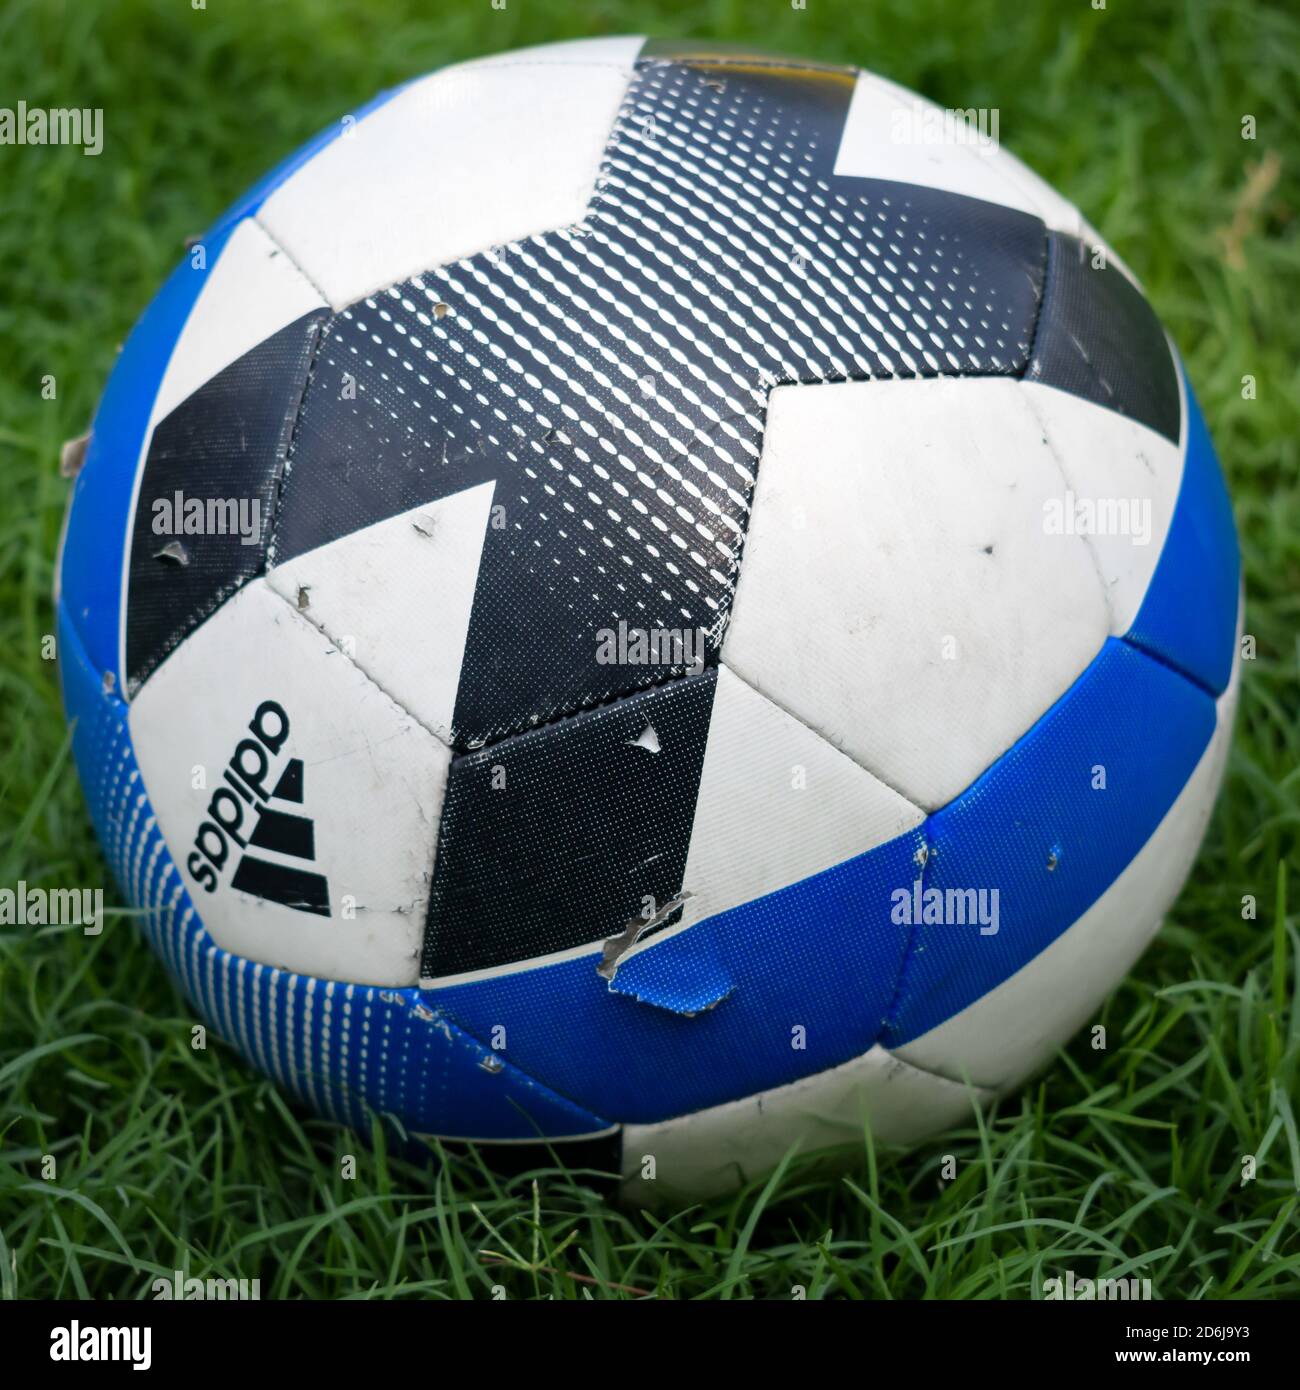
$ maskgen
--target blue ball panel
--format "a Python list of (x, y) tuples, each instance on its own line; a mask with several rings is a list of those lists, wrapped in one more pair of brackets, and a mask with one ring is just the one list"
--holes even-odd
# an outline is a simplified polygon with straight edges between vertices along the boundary
[[(1194, 770), (1216, 727), (1215, 701), (1188, 680), (1120, 640), (1110, 639), (1084, 674), (1038, 723), (964, 793), (928, 819), (926, 828), (931, 850), (922, 879), (923, 889), (998, 889), (999, 917), (997, 934), (981, 935), (979, 926), (916, 925), (896, 1007), (881, 1042), (894, 1047), (919, 1037), (1011, 976), (1070, 926), (1114, 881), (1153, 833)], [(1105, 789), (1094, 789), (1096, 767), (1105, 768)]]
[(1202, 414), (1189, 385), (1187, 391), (1187, 442), (1183, 478), (1165, 544), (1144, 601), (1126, 639), (1171, 666), (1216, 695), (1226, 689), (1234, 660), (1240, 578), (1240, 555), (1229, 495)]

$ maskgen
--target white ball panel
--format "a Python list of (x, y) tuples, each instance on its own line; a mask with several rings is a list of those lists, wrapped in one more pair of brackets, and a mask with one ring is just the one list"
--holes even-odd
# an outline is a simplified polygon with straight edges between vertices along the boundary
[(993, 130), (984, 132), (988, 140), (976, 140), (977, 131), (947, 117), (943, 109), (908, 90), (865, 71), (858, 76), (834, 170), (837, 176), (885, 179), (935, 188), (1008, 206), (1040, 217), (1049, 228), (1082, 235), (1083, 218), (1077, 209), (1019, 161), (1003, 151)]
[[(259, 579), (245, 586), (172, 653), (142, 688), (128, 710), (132, 738), (150, 802), (208, 933), (218, 945), (256, 961), (322, 978), (368, 984), (409, 985), (416, 982), (449, 750), (396, 706), (340, 651)], [(234, 842), (214, 892), (205, 891), (189, 861), (215, 791), (231, 786), (222, 776), (262, 701), (275, 700), (288, 714), (289, 732), (264, 779), (272, 790), (290, 757), (304, 762), (301, 805), (272, 797), (269, 806), (314, 822), (314, 858), (309, 861), (258, 848), (251, 851), (258, 859), (327, 876), (330, 916), (301, 911), (233, 888), (232, 879), (244, 852)], [(247, 804), (235, 832), (247, 841), (257, 817)], [(205, 788), (192, 786), (196, 764), (205, 768)], [(355, 900), (355, 914), (344, 913), (347, 899)]]
[(456, 68), (479, 67), (514, 67), (538, 65), (591, 67), (597, 65), (609, 65), (629, 77), (638, 55), (645, 42), (644, 36), (619, 35), (557, 42), (511, 50), (459, 64)]
[(831, 868), (918, 827), (925, 814), (748, 685), (723, 665), (719, 669), (682, 890), (688, 895), (679, 924), (652, 937), (638, 950), (650, 950), (697, 922), (759, 898)]
[(1114, 883), (1072, 926), (1009, 979), (928, 1033), (896, 1050), (898, 1056), (926, 1070), (952, 1077), (968, 1074), (978, 1085), (1009, 1091), (1049, 1061), (1056, 1051), (1085, 1024), (1146, 948), (1178, 894), (1193, 863), (1213, 811), (1228, 755), (1240, 681), (1240, 641), (1230, 685), (1218, 699), (1216, 729), (1199, 763), (1160, 825)]
[(325, 307), (325, 301), (297, 267), (256, 222), (246, 219), (237, 225), (209, 272), (204, 286), (179, 335), (160, 386), (152, 414), (153, 424), (165, 418), (172, 410), (224, 368), (306, 313)]
[[(839, 1145), (862, 1144), (868, 1121), (876, 1143), (911, 1144), (970, 1118), (974, 1103), (992, 1097), (914, 1067), (878, 1047), (840, 1066), (775, 1089), (657, 1124), (623, 1126), (623, 1199), (632, 1202), (650, 1203), (680, 1194), (695, 1199), (725, 1192), (774, 1168), (797, 1141), (803, 1154)], [(641, 1177), (644, 1157), (655, 1157), (655, 1179), (649, 1182)]]
[(724, 659), (738, 674), (915, 804), (930, 811), (954, 798), (1036, 721), (1089, 664), (1109, 632), (1109, 619), (1094, 558), (1082, 538), (1046, 535), (1043, 504), (1063, 491), (1061, 470), (1015, 379), (939, 379), (779, 387), (771, 393), (763, 451)]
[(1089, 247), (1103, 247), (1109, 259), (1136, 284), (1136, 277), (1076, 207), (1000, 143), (1001, 131), (986, 130), (987, 140), (964, 140), (951, 138), (936, 143), (924, 137), (927, 129), (947, 130), (964, 137), (963, 126), (945, 120), (947, 113), (935, 104), (877, 75), (861, 72), (858, 77), (835, 167), (836, 175), (884, 179), (930, 187), (1004, 205), (1040, 217), (1048, 228), (1080, 237)]
[(582, 44), (568, 45), (568, 57), (471, 63), (437, 72), (410, 85), (325, 148), (272, 193), (257, 215), (338, 309), (417, 273), (535, 234), (581, 222), (592, 196), (599, 164), (626, 89), (640, 40), (596, 41), (589, 62), (581, 61)]
[(348, 638), (350, 658), (404, 709), (439, 738), (449, 743), (461, 666), (495, 484), (487, 482), (368, 526), (268, 570), (268, 584), (335, 642)]
[(1143, 602), (1167, 535), (1182, 478), (1184, 450), (1147, 426), (1067, 392), (1038, 383), (1022, 382), (1020, 387), (1054, 453), (1064, 479), (1059, 511), (1065, 525), (1082, 534), (1096, 558), (1110, 614), (1109, 631), (1117, 636), (1128, 632)]

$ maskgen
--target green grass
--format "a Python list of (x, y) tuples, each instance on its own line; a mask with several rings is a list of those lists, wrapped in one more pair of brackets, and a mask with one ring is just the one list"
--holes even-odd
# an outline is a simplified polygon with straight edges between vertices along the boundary
[[(185, 0), (9, 0), (0, 16), (0, 103), (103, 107), (105, 153), (0, 148), (0, 847), (0, 884), (97, 885), (106, 879), (67, 752), (53, 663), (44, 659), (53, 554), (66, 490), (56, 471), (59, 442), (83, 430), (124, 333), (193, 234), (278, 157), (379, 88), (450, 60), (547, 39), (618, 31), (705, 34), (866, 65), (953, 107), (1000, 107), (1002, 140), (1080, 205), (1138, 273), (1184, 354), (1230, 478), (1240, 528), (1255, 659), (1248, 663), (1227, 783), (1196, 870), (1157, 943), (1101, 1010), (1108, 1050), (1077, 1037), (1047, 1073), (979, 1125), (902, 1156), (863, 1149), (846, 1177), (799, 1162), (733, 1198), (654, 1218), (608, 1207), (574, 1179), (549, 1171), (505, 1182), (463, 1156), (416, 1168), (297, 1111), (223, 1046), (190, 1051), (190, 1013), (123, 914), (95, 940), (70, 930), (0, 927), (0, 1297), (139, 1297), (172, 1270), (261, 1280), (263, 1297), (487, 1297), (494, 1283), (514, 1297), (788, 1298), (797, 1284), (811, 1297), (1023, 1298), (1063, 1271), (1150, 1277), (1160, 1297), (1293, 1296), (1300, 1290), (1300, 1025), (1294, 871), (1300, 814), (1300, 449), (1300, 250), (1296, 234), (1300, 28), (1281, 5), (1137, 0), (1010, 6), (990, 0), (814, 0), (803, 14), (773, 0), (599, 0), (585, 7), (514, 0), (503, 14), (481, 0), (318, 0), (191, 9)], [(1243, 1184), (1243, 1156), (1256, 1155), (1259, 1175)], [(358, 1155), (355, 1179), (340, 1176), (344, 1153)], [(1245, 114), (1257, 118), (1258, 139), (1240, 138)], [(57, 399), (41, 399), (44, 375), (57, 378)], [(1257, 919), (1242, 919), (1244, 894), (1257, 898)], [(57, 1177), (42, 1178), (41, 1155), (56, 1157)]]

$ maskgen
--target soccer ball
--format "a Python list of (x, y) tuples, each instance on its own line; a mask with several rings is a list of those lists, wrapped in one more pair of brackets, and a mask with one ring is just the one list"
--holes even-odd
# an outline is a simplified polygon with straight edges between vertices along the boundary
[(1049, 1060), (1137, 958), (1187, 875), (1222, 777), (1236, 694), (1239, 558), (1228, 494), (1182, 366), (1132, 276), (1092, 227), (982, 129), (856, 68), (612, 37), (456, 65), (386, 94), (291, 157), (194, 244), (131, 335), (100, 404), (60, 550), (59, 649), (76, 759), (102, 845), (155, 947), (197, 1009), (252, 1062), (315, 1108), (354, 1125), (390, 1113), (413, 1135), (537, 1145), (622, 1173), (630, 1197), (717, 1192), (766, 1171), (794, 1146), (913, 1142), (954, 1124)]

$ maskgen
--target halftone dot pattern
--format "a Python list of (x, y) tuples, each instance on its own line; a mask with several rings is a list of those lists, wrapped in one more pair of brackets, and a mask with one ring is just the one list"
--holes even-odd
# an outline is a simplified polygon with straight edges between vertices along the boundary
[(269, 558), (272, 565), (430, 499), (493, 479), (505, 526), (486, 535), (453, 728), (457, 748), (471, 747), (657, 682), (680, 667), (604, 668), (593, 660), (597, 631), (618, 625), (703, 631), (716, 657), (735, 585), (761, 446), (767, 395), (774, 384), (905, 376), (1017, 374), (1026, 366), (1041, 286), (1045, 233), (1038, 219), (1007, 208), (910, 185), (834, 176), (832, 169), (854, 81), (849, 71), (730, 71), (645, 59), (628, 89), (584, 221), (437, 267), (341, 311), (327, 325), (291, 452)]

